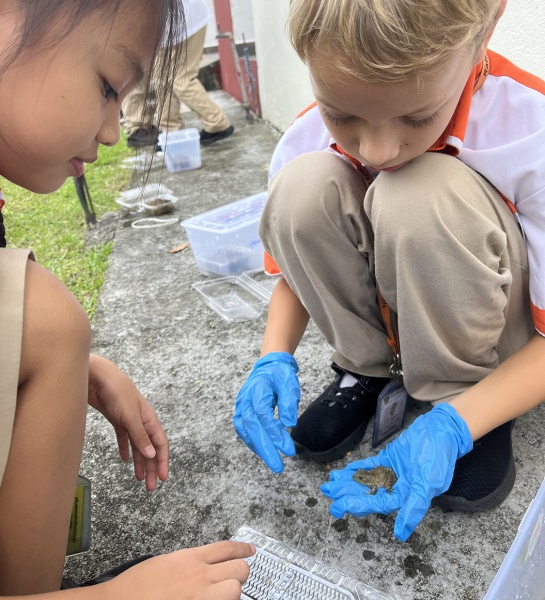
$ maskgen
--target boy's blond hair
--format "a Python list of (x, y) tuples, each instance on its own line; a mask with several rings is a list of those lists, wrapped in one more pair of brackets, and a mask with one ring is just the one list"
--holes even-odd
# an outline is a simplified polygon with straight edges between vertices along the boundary
[(337, 60), (334, 66), (369, 83), (393, 83), (413, 78), (420, 79), (423, 74), (433, 72), (440, 67), (454, 51), (466, 47), (471, 52), (476, 52), (491, 29), (500, 8), (501, 0), (290, 0), (288, 27), (291, 41), (296, 51), (305, 63), (315, 59), (327, 61), (333, 55)]

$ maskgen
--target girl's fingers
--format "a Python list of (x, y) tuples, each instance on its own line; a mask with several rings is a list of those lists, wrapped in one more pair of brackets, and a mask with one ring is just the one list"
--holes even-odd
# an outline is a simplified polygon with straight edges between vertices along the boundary
[(134, 472), (137, 480), (142, 482), (145, 478), (146, 470), (145, 464), (145, 460), (141, 453), (133, 446), (132, 448), (133, 452)]
[(242, 559), (234, 559), (229, 561), (218, 563), (210, 566), (210, 581), (213, 583), (218, 583), (229, 580), (235, 580), (242, 584), (247, 580), (250, 572), (250, 568), (247, 562)]
[(200, 547), (196, 549), (204, 561), (209, 564), (215, 564), (242, 558), (247, 558), (255, 554), (255, 546), (244, 542), (237, 542), (230, 540), (226, 540)]
[(157, 463), (156, 459), (146, 459), (145, 462), (146, 473), (145, 477), (146, 483), (146, 487), (148, 491), (152, 491), (156, 489), (158, 472), (157, 469)]
[(242, 591), (241, 590), (242, 587), (241, 582), (235, 579), (231, 579), (229, 580), (221, 581), (207, 588), (203, 600), (218, 600), (219, 597), (223, 600), (240, 600)]
[(129, 439), (126, 431), (117, 427), (114, 428), (116, 435), (120, 456), (126, 462), (130, 460), (129, 443)]
[(169, 459), (169, 442), (164, 430), (157, 419), (157, 429), (152, 432), (148, 431), (150, 439), (156, 452), (154, 460), (156, 467), (156, 473), (161, 481), (165, 481), (168, 477)]

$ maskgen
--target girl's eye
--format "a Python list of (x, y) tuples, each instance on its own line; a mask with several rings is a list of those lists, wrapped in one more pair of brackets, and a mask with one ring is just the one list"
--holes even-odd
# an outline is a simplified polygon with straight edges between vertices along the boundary
[(332, 123), (337, 126), (341, 126), (353, 121), (355, 117), (351, 116), (341, 117), (337, 117), (333, 115), (323, 108), (321, 110), (322, 114), (326, 119)]
[(103, 94), (105, 99), (107, 100), (114, 99), (115, 102), (117, 102), (119, 98), (119, 95), (111, 86), (106, 80), (103, 80), (104, 85)]
[(431, 125), (435, 121), (438, 116), (438, 113), (434, 113), (428, 117), (418, 120), (411, 119), (407, 117), (402, 117), (402, 122), (407, 125), (416, 128), (422, 128)]

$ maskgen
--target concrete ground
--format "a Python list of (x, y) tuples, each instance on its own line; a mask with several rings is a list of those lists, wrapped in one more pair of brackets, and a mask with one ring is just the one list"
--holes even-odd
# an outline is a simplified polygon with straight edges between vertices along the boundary
[[(516, 534), (519, 523), (545, 475), (544, 451), (545, 405), (518, 420), (513, 435), (518, 477), (513, 492), (497, 510), (477, 515), (446, 513), (433, 507), (409, 542), (399, 543), (393, 536), (393, 516), (335, 519), (328, 514), (329, 502), (317, 489), (328, 477), (328, 466), (309, 463), (297, 458), (287, 459), (285, 473), (275, 476), (237, 440), (230, 421), (236, 394), (258, 356), (266, 317), (230, 325), (205, 306), (191, 284), (205, 279), (196, 268), (190, 249), (172, 255), (169, 251), (188, 239), (178, 223), (158, 228), (136, 229), (130, 226), (136, 215), (123, 211), (109, 220), (116, 224), (114, 247), (93, 324), (94, 351), (111, 359), (126, 371), (157, 410), (171, 441), (171, 467), (169, 480), (150, 494), (134, 479), (131, 467), (119, 460), (113, 429), (91, 409), (81, 472), (93, 481), (93, 540), (90, 552), (67, 559), (67, 575), (81, 581), (139, 554), (163, 552), (229, 538), (244, 524), (302, 550), (398, 598), (421, 600), (454, 599), (475, 600), (483, 597)], [(268, 162), (280, 135), (265, 122), (248, 123), (241, 106), (221, 92), (212, 92), (237, 127), (234, 136), (202, 150), (203, 169), (175, 174), (153, 168), (149, 180), (163, 182), (180, 197), (173, 214), (180, 220), (266, 189)], [(298, 350), (303, 409), (333, 379), (329, 364), (330, 348), (312, 326)], [(370, 430), (355, 453), (331, 466), (338, 468), (370, 453)]]

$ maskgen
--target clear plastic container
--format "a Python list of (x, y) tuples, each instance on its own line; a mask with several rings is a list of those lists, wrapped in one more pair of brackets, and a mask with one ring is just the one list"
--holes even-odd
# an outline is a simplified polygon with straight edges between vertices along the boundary
[(255, 293), (254, 290), (238, 277), (226, 277), (207, 281), (195, 283), (191, 286), (201, 294), (206, 304), (227, 322), (241, 321), (255, 319), (259, 317), (263, 312), (265, 305), (264, 300)]
[(484, 599), (485, 600), (545, 600), (545, 480), (530, 505), (519, 527), (518, 532)]
[(180, 224), (185, 228), (198, 269), (203, 274), (211, 277), (237, 275), (247, 271), (261, 268), (263, 264), (263, 247), (258, 234), (259, 220), (267, 198), (267, 192), (261, 192), (185, 220)]
[(119, 196), (115, 201), (126, 208), (135, 208), (150, 201), (159, 197), (163, 198), (167, 198), (174, 202), (179, 198), (173, 195), (173, 190), (162, 184), (150, 183), (143, 186), (127, 190), (120, 192)]
[(190, 170), (200, 168), (202, 164), (200, 148), (200, 136), (199, 131), (195, 128), (188, 128), (159, 134), (159, 143), (164, 153), (165, 163), (168, 171), (172, 173)]
[(262, 270), (264, 269), (256, 269), (254, 270), (247, 271), (241, 274), (241, 279), (251, 285), (260, 296), (268, 303), (270, 300), (275, 287), (282, 275), (269, 275)]
[(250, 566), (250, 576), (243, 586), (241, 600), (301, 600), (309, 598), (324, 600), (396, 600), (398, 596), (390, 595), (363, 582), (355, 579), (313, 557), (262, 534), (246, 526), (242, 526), (231, 539), (238, 541), (243, 541), (254, 544), (257, 550), (256, 554), (246, 560)]

